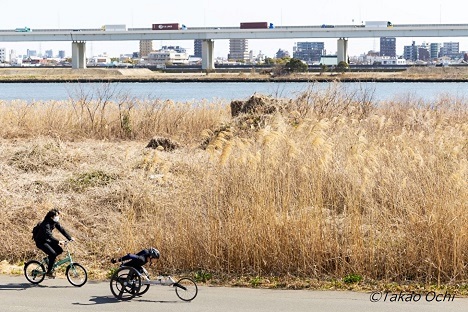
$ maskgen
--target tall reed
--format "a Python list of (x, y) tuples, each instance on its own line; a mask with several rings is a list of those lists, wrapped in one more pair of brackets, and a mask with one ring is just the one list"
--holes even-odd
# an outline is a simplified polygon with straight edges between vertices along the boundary
[[(52, 205), (64, 209), (65, 221), (80, 242), (77, 253), (88, 265), (99, 268), (109, 267), (104, 259), (152, 245), (162, 250), (159, 269), (173, 272), (202, 270), (219, 274), (293, 276), (318, 278), (340, 277), (354, 273), (373, 279), (435, 283), (461, 282), (468, 280), (468, 144), (468, 106), (465, 100), (442, 97), (433, 103), (392, 101), (374, 106), (368, 95), (344, 101), (340, 92), (335, 92), (337, 98), (327, 100), (334, 105), (322, 105), (326, 99), (323, 94), (313, 93), (302, 95), (290, 103), (291, 111), (280, 111), (266, 119), (262, 127), (241, 132), (219, 133), (204, 150), (194, 147), (204, 129), (214, 130), (227, 119), (227, 108), (207, 105), (167, 104), (152, 101), (133, 105), (131, 110), (132, 140), (114, 142), (96, 138), (123, 138), (117, 121), (93, 133), (90, 120), (82, 121), (63, 103), (0, 103), (2, 129), (0, 210), (4, 216), (0, 221), (2, 240), (0, 259), (15, 261), (28, 258), (34, 250), (30, 240), (30, 228)], [(181, 139), (185, 147), (171, 153), (144, 148), (144, 138), (160, 133)], [(109, 121), (119, 117), (107, 107), (104, 120)], [(18, 244), (24, 246), (31, 244), (31, 249), (17, 248)], [(80, 140), (88, 135), (94, 140)], [(231, 120), (231, 129), (236, 127), (235, 121)]]

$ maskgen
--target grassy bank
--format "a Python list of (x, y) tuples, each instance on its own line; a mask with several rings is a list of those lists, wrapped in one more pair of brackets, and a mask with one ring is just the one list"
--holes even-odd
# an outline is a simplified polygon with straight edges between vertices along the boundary
[[(331, 283), (383, 284), (446, 285), (466, 292), (468, 277), (468, 145), (468, 106), (465, 99), (443, 98), (434, 103), (415, 101), (388, 102), (376, 107), (366, 94), (350, 97), (337, 86), (324, 92), (307, 92), (292, 100), (270, 100), (274, 109), (231, 117), (229, 108), (211, 103), (176, 103), (122, 99), (112, 103), (100, 95), (91, 100), (83, 98), (65, 102), (0, 102), (0, 184), (1, 236), (0, 259), (16, 265), (39, 254), (31, 240), (31, 228), (51, 207), (59, 207), (64, 212), (63, 223), (78, 240), (75, 248), (76, 258), (96, 275), (109, 269), (108, 258), (153, 245), (163, 252), (156, 270), (197, 273), (200, 279), (230, 281), (252, 285), (271, 284), (281, 287), (296, 283), (302, 287), (313, 287), (323, 281)], [(157, 135), (177, 141), (181, 147), (173, 151), (145, 148), (150, 138)]]

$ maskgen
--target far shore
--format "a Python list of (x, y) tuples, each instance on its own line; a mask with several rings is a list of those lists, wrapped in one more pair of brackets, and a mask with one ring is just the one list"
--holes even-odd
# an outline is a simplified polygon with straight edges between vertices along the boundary
[(325, 82), (335, 81), (348, 82), (468, 82), (468, 67), (454, 67), (452, 68), (410, 68), (404, 71), (396, 72), (348, 72), (298, 73), (276, 76), (269, 73), (260, 73), (259, 71), (243, 72), (157, 72), (142, 68), (128, 69), (89, 68), (85, 69), (57, 68), (0, 68), (0, 83), (27, 83), (94, 82), (203, 82), (306, 82), (310, 81)]

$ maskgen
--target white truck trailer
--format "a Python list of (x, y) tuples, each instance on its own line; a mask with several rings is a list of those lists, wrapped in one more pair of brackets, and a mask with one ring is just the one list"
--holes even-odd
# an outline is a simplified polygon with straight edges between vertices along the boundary
[(365, 27), (382, 28), (392, 27), (392, 23), (389, 21), (366, 21), (365, 23)]
[(118, 24), (116, 25), (103, 25), (102, 28), (103, 31), (127, 31), (127, 28), (125, 24)]

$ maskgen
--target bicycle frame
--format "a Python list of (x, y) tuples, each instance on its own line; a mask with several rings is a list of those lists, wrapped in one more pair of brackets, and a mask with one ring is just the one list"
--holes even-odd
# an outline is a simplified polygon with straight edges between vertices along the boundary
[(171, 276), (163, 276), (163, 278), (159, 278), (155, 280), (150, 280), (148, 277), (144, 276), (143, 277), (145, 280), (146, 281), (142, 284), (145, 285), (156, 285), (169, 286), (173, 286), (175, 283)]
[(176, 282), (171, 276), (167, 275), (162, 275), (158, 276), (156, 280), (152, 280), (149, 275), (148, 271), (143, 267), (141, 267), (143, 271), (144, 272), (140, 272), (137, 270), (135, 270), (144, 281), (143, 280), (142, 285), (154, 285), (169, 286), (173, 286)]
[[(73, 264), (73, 262), (71, 254), (68, 248), (68, 243), (65, 244), (67, 253), (66, 257), (60, 260), (55, 262), (52, 268), (53, 271), (59, 267), (65, 264), (69, 263)], [(48, 257), (44, 257), (41, 261), (41, 264), (45, 265), (47, 268), (48, 261)], [(42, 273), (45, 274), (45, 272)]]
[[(160, 275), (157, 280), (151, 280), (148, 271), (143, 267), (141, 267), (143, 271), (144, 272), (140, 272), (137, 270), (135, 270), (142, 279), (143, 277), (144, 281), (143, 285), (161, 285), (170, 286), (169, 284), (165, 284), (161, 277), (159, 279)], [(163, 276), (167, 279), (166, 280), (170, 278), (171, 282), (171, 285), (175, 283), (175, 281), (169, 276)]]
[[(69, 243), (65, 243), (66, 254), (64, 258), (56, 262), (52, 266), (52, 271), (54, 271), (59, 267), (64, 266), (65, 270), (64, 271), (65, 275), (70, 283), (74, 286), (79, 287), (83, 286), (87, 280), (87, 272), (85, 268), (78, 263), (73, 261), (72, 256), (67, 245)], [(46, 268), (49, 264), (48, 257), (41, 258), (43, 259), (37, 260), (33, 259), (25, 263), (24, 268), (24, 274), (26, 278), (30, 283), (34, 284), (38, 284), (42, 282), (47, 274)]]

